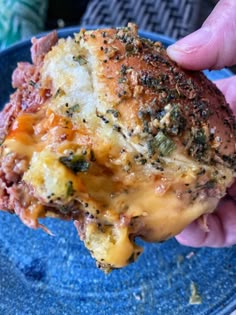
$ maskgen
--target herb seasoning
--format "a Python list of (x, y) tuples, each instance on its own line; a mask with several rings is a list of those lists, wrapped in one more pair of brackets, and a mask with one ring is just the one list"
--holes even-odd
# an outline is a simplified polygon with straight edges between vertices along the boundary
[(87, 60), (84, 56), (80, 55), (76, 56), (73, 56), (73, 60), (76, 62), (77, 62), (82, 66), (87, 64)]
[(75, 191), (73, 187), (73, 182), (72, 181), (68, 181), (66, 184), (66, 196), (68, 197), (73, 196), (73, 195)]
[(81, 156), (77, 155), (70, 155), (68, 156), (63, 156), (59, 158), (59, 162), (66, 166), (68, 168), (74, 173), (83, 172), (87, 172), (89, 168), (90, 164), (90, 163), (86, 161), (85, 157), (82, 154)]
[(155, 137), (151, 140), (148, 143), (148, 149), (151, 154), (153, 154), (157, 151), (163, 156), (169, 156), (176, 148), (176, 146), (174, 142), (167, 136), (161, 131), (159, 131)]

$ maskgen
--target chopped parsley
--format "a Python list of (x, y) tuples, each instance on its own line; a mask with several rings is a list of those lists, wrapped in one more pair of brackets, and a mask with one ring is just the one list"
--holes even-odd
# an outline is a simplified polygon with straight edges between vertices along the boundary
[(37, 83), (35, 81), (31, 80), (29, 81), (29, 85), (34, 86), (32, 87), (37, 87)]
[(70, 107), (65, 106), (67, 107), (66, 113), (68, 117), (72, 117), (74, 113), (76, 113), (80, 112), (80, 105), (78, 104), (76, 104)]
[(66, 196), (68, 197), (73, 196), (73, 195), (75, 191), (73, 187), (73, 182), (72, 181), (68, 181), (66, 184)]
[(62, 90), (64, 89), (58, 88), (54, 96), (52, 97), (57, 98), (55, 97), (65, 95), (65, 92)]
[(189, 154), (193, 156), (198, 160), (202, 160), (203, 157), (207, 155), (206, 154), (209, 148), (208, 143), (208, 139), (203, 128), (195, 130), (192, 131), (192, 133), (191, 138), (192, 136), (192, 141), (191, 146), (188, 151), (189, 151)]
[(115, 118), (117, 118), (119, 117), (119, 111), (114, 109), (109, 109), (105, 112), (108, 113), (112, 114)]
[(83, 172), (87, 172), (89, 168), (90, 164), (85, 158), (83, 155), (71, 155), (67, 156), (61, 156), (58, 161), (68, 168), (74, 173)]
[(82, 65), (86, 65), (87, 64), (87, 60), (84, 56), (80, 55), (76, 56), (73, 56), (73, 60), (76, 62), (78, 62), (82, 67)]
[(60, 205), (58, 208), (59, 212), (65, 215), (70, 214), (68, 213), (72, 210), (66, 205)]
[(154, 154), (157, 150), (162, 156), (167, 156), (169, 155), (175, 150), (176, 146), (174, 142), (167, 136), (161, 131), (159, 131), (155, 137), (151, 140), (148, 143), (148, 150), (150, 154)]
[(197, 130), (194, 134), (194, 140), (196, 144), (201, 145), (205, 145), (207, 142), (207, 138), (205, 133), (203, 129), (201, 129)]
[(174, 135), (178, 135), (182, 133), (185, 129), (187, 122), (180, 108), (177, 104), (174, 104), (172, 109), (170, 113), (170, 118), (171, 122), (169, 127), (167, 131)]

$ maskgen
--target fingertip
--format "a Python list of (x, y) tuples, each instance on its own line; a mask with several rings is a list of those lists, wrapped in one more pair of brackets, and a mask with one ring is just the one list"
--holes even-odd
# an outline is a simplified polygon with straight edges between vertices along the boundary
[(178, 65), (184, 68), (189, 69), (191, 69), (195, 66), (191, 64), (191, 61), (189, 65), (189, 63), (188, 59), (189, 59), (187, 55), (186, 57), (186, 52), (180, 48), (182, 47), (176, 44), (173, 44), (167, 48), (167, 53), (171, 60), (175, 61)]
[(176, 237), (177, 241), (181, 244), (186, 246), (197, 247), (201, 247), (206, 237), (206, 232), (203, 231), (199, 226), (197, 222), (198, 221), (195, 221), (187, 227), (179, 234)]
[(236, 181), (235, 181), (232, 186), (228, 189), (228, 193), (231, 197), (236, 198)]
[(214, 69), (218, 69), (235, 64), (236, 60), (235, 47), (236, 40), (235, 23), (234, 23), (236, 15), (236, 1), (232, 0), (223, 0), (225, 1), (220, 1), (204, 23), (201, 28), (180, 40), (173, 45), (168, 50), (168, 55), (181, 66), (187, 69), (193, 70)]
[[(181, 48), (181, 47), (176, 44), (173, 44), (167, 48), (167, 53), (171, 60), (175, 61), (178, 65), (184, 67), (184, 68), (188, 68), (188, 64), (186, 64), (186, 54)], [(191, 65), (190, 66), (191, 68)]]
[(185, 52), (181, 51), (181, 46), (179, 50), (179, 46), (177, 44), (173, 44), (169, 46), (168, 46), (166, 51), (167, 51), (168, 56), (173, 60), (177, 62), (178, 62), (179, 58), (180, 60), (181, 58), (184, 53)]
[(236, 91), (235, 87), (236, 83), (236, 77), (235, 75), (226, 79), (218, 80), (214, 82), (220, 90), (221, 90), (225, 97), (227, 102), (229, 103), (234, 115), (236, 115)]
[(167, 48), (167, 53), (170, 58), (171, 59), (176, 62), (179, 66), (188, 70), (195, 70), (193, 71), (203, 70), (209, 68), (210, 62), (205, 58), (204, 60), (203, 55), (205, 55), (205, 49), (201, 50), (203, 51), (198, 51), (190, 53), (188, 50), (188, 52), (182, 49), (179, 45), (175, 44), (173, 44)]
[(209, 43), (212, 37), (212, 34), (210, 30), (206, 28), (201, 28), (193, 33), (181, 39), (167, 48), (167, 53), (170, 58), (176, 62), (181, 66), (187, 69), (196, 70), (202, 70), (203, 68), (202, 62), (204, 59), (201, 53), (205, 53), (205, 48)]

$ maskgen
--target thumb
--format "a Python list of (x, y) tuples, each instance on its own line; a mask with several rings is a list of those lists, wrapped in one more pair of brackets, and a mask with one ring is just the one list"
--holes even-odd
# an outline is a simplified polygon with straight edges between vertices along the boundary
[(221, 247), (230, 246), (236, 244), (236, 235), (235, 231), (236, 227), (236, 202), (229, 198), (224, 198), (219, 204), (215, 212), (207, 216), (207, 225), (208, 231), (206, 232), (199, 224), (198, 220), (189, 225), (186, 229), (179, 234), (176, 238), (181, 244), (194, 247), (201, 247), (205, 246), (210, 247)]
[(233, 76), (225, 79), (219, 80), (218, 80), (214, 82), (220, 90), (221, 90), (230, 106), (236, 118), (236, 88), (235, 90), (236, 84), (236, 75)]
[(236, 22), (235, 24), (236, 16), (236, 0), (221, 0), (217, 5), (199, 30), (178, 41), (174, 44), (168, 47), (167, 52), (170, 57), (183, 67), (193, 70), (213, 69), (217, 69), (232, 65), (236, 63)]

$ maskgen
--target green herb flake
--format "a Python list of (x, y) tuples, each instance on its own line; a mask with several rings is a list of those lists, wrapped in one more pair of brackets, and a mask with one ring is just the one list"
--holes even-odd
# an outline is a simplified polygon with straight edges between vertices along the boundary
[(66, 113), (68, 117), (72, 117), (74, 113), (79, 113), (80, 111), (80, 105), (78, 104), (76, 104), (70, 107), (65, 106), (67, 107)]
[(134, 48), (134, 45), (130, 43), (129, 43), (125, 45), (125, 50), (128, 52), (133, 52)]
[(77, 62), (82, 66), (87, 64), (87, 60), (84, 56), (80, 55), (76, 56), (73, 56), (73, 60), (76, 62)]
[(208, 190), (210, 189), (214, 189), (216, 185), (216, 180), (214, 179), (210, 179), (210, 180), (205, 183), (206, 184), (200, 185), (200, 188), (204, 188)]
[(75, 191), (73, 187), (73, 182), (72, 181), (68, 181), (66, 184), (66, 196), (68, 197), (73, 196), (73, 195)]
[(115, 118), (117, 118), (119, 117), (119, 111), (114, 109), (109, 109), (105, 112), (108, 113), (112, 114)]
[(170, 125), (169, 130), (172, 134), (177, 135), (181, 134), (185, 129), (186, 127), (187, 122), (180, 109), (178, 105), (176, 104), (174, 104), (172, 109), (170, 113), (171, 124)]
[(209, 180), (206, 184), (206, 188), (209, 189), (213, 189), (215, 187), (216, 183), (216, 181), (214, 180)]
[(65, 215), (66, 215), (70, 212), (70, 208), (68, 206), (64, 205), (60, 205), (58, 209), (59, 211), (60, 212)]
[(196, 131), (194, 135), (194, 142), (197, 144), (201, 145), (205, 145), (207, 142), (207, 138), (205, 133), (203, 129), (200, 129)]
[(29, 81), (29, 85), (34, 86), (32, 87), (37, 87), (37, 83), (35, 81), (31, 80)]
[(84, 156), (76, 155), (70, 155), (68, 156), (63, 156), (59, 158), (59, 162), (66, 166), (68, 168), (74, 173), (83, 172), (87, 172), (91, 163), (87, 162)]
[(190, 152), (188, 153), (197, 159), (197, 160), (201, 160), (204, 156), (205, 158), (209, 148), (208, 143), (208, 139), (206, 134), (203, 128), (202, 129), (198, 129), (193, 131), (192, 134), (192, 142), (191, 146), (188, 151)]
[(140, 79), (141, 80), (141, 84), (153, 90), (162, 90), (164, 89), (162, 83), (162, 79), (158, 77), (154, 77), (147, 73), (146, 73), (142, 75)]
[(155, 137), (150, 143), (149, 141), (149, 150), (153, 152), (155, 152), (157, 149), (162, 156), (167, 156), (169, 155), (175, 150), (176, 146), (174, 142), (161, 131), (159, 131)]
[(60, 88), (58, 88), (54, 96), (55, 99), (58, 95), (59, 96), (65, 95), (65, 92)]
[(127, 74), (128, 67), (123, 64), (122, 63), (120, 73), (123, 77), (124, 76)]
[(118, 82), (119, 84), (126, 83), (127, 79), (124, 77), (119, 77)]

